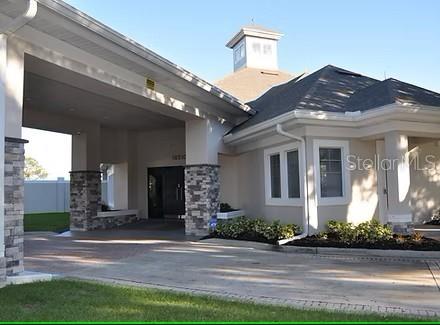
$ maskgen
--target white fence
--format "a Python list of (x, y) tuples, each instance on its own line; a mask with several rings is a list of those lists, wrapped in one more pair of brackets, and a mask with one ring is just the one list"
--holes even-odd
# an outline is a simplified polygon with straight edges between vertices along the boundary
[(24, 190), (24, 209), (25, 213), (66, 212), (70, 211), (70, 182), (63, 179), (62, 177), (57, 180), (49, 181), (25, 181)]
[[(25, 213), (36, 213), (59, 212), (70, 212), (70, 181), (60, 177), (58, 180), (51, 180), (25, 181), (24, 190), (24, 209)], [(103, 201), (107, 203), (107, 182), (103, 182), (101, 187)]]
[[(24, 213), (66, 212), (70, 212), (70, 181), (66, 180), (63, 178), (59, 178), (55, 181), (24, 181)], [(101, 190), (103, 203), (107, 203), (107, 182), (103, 181), (101, 185)]]

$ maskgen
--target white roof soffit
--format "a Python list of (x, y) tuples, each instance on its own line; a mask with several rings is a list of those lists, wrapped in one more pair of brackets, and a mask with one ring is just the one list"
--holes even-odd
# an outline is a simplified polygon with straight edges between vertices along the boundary
[(417, 105), (390, 104), (384, 106), (362, 112), (358, 111), (342, 113), (334, 112), (303, 110), (294, 110), (268, 120), (246, 128), (235, 133), (233, 132), (225, 136), (224, 140), (226, 144), (234, 145), (244, 141), (248, 141), (263, 135), (273, 130), (277, 124), (294, 122), (294, 124), (309, 125), (318, 125), (338, 127), (352, 127), (357, 128), (371, 125), (379, 121), (383, 122), (389, 120), (414, 121), (428, 123), (440, 123), (440, 108), (431, 106)]
[[(39, 5), (60, 16), (84, 28), (98, 36), (120, 47), (129, 54), (134, 54), (139, 57), (160, 68), (163, 72), (171, 74), (190, 84), (196, 89), (200, 89), (204, 93), (210, 94), (225, 104), (230, 104), (236, 109), (238, 113), (252, 115), (256, 113), (252, 108), (243, 103), (238, 99), (181, 67), (157, 54), (131, 39), (105, 25), (61, 0), (37, 0)], [(37, 16), (41, 14), (43, 10), (39, 10)], [(31, 24), (32, 27), (39, 29), (35, 25)]]

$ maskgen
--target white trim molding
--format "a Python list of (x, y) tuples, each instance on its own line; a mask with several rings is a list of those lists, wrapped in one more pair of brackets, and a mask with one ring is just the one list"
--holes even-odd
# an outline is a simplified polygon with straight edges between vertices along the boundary
[[(264, 150), (264, 162), (265, 184), (265, 203), (269, 206), (297, 206), (302, 207), (304, 204), (304, 181), (302, 176), (305, 172), (302, 162), (305, 154), (301, 149), (298, 142), (294, 143), (291, 143), (284, 145), (271, 148)], [(288, 198), (288, 182), (287, 159), (287, 153), (292, 151), (298, 151), (299, 181), (299, 190), (300, 196), (296, 198)], [(270, 163), (270, 157), (275, 154), (280, 154), (280, 164), (281, 186), (281, 198), (273, 198), (271, 195), (271, 186)]]
[[(313, 153), (316, 195), (316, 201), (318, 206), (331, 206), (346, 205), (350, 203), (351, 174), (346, 157), (349, 155), (349, 141), (343, 140), (335, 140), (315, 139), (313, 142)], [(321, 184), (320, 161), (319, 148), (336, 148), (341, 149), (341, 154), (342, 184), (342, 196), (338, 197), (321, 197)]]

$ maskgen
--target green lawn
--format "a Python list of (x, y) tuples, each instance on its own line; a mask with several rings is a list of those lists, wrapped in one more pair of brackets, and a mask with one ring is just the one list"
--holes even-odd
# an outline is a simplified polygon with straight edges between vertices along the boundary
[(108, 285), (91, 282), (67, 280), (57, 280), (49, 282), (6, 287), (0, 290), (0, 321), (148, 321), (152, 322), (163, 321), (285, 321), (403, 321), (410, 319), (389, 316), (352, 314), (333, 312), (296, 310), (291, 308), (229, 301), (213, 298), (146, 289)]
[(24, 231), (46, 231), (61, 232), (69, 229), (69, 213), (38, 213), (34, 214), (24, 214)]

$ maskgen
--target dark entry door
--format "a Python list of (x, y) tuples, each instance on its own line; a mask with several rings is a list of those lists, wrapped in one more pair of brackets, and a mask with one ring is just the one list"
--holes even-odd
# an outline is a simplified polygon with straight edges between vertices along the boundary
[(148, 202), (149, 218), (163, 218), (166, 216), (176, 216), (183, 215), (185, 211), (184, 182), (184, 168), (179, 166), (180, 167), (171, 167), (149, 168), (148, 171)]

